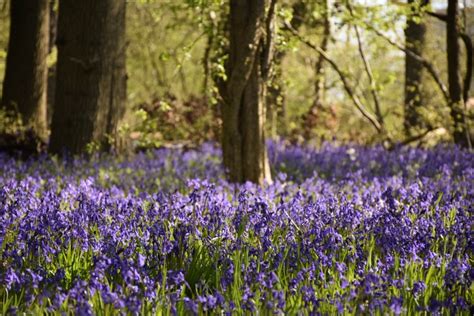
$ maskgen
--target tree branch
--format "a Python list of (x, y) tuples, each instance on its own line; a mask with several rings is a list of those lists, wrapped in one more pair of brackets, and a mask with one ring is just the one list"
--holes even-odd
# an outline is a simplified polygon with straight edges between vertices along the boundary
[(428, 129), (419, 134), (408, 137), (401, 141), (390, 145), (388, 148), (388, 150), (392, 150), (396, 148), (396, 147), (405, 146), (411, 143), (418, 141), (422, 139), (431, 132), (440, 128), (441, 127), (429, 127)]
[(344, 73), (335, 62), (335, 61), (330, 58), (326, 52), (319, 47), (304, 38), (286, 22), (285, 25), (286, 29), (290, 31), (298, 40), (310, 48), (314, 50), (320, 54), (331, 66), (336, 72), (339, 76), (343, 84), (345, 90), (348, 96), (349, 96), (360, 113), (369, 121), (379, 134), (382, 134), (382, 129), (379, 123), (376, 118), (374, 118), (372, 114), (366, 110), (364, 106), (356, 94), (355, 94)]
[[(384, 128), (384, 119), (382, 113), (378, 94), (376, 90), (376, 84), (370, 64), (365, 55), (360, 34), (359, 29), (357, 25), (353, 25), (357, 39), (358, 47), (359, 54), (363, 62), (364, 67), (367, 75), (369, 79), (370, 87), (370, 91), (372, 95), (374, 102), (376, 117), (382, 129)], [(350, 15), (354, 18), (352, 7), (348, 1), (347, 5)]]
[(438, 13), (430, 11), (426, 11), (426, 13), (430, 16), (437, 18), (439, 20), (444, 21), (442, 22), (447, 22), (447, 15), (445, 14)]
[(427, 60), (421, 56), (415, 53), (410, 49), (394, 41), (384, 34), (373, 27), (369, 25), (366, 26), (374, 32), (379, 36), (384, 39), (391, 45), (395, 47), (404, 52), (411, 57), (422, 64), (427, 70), (434, 80), (442, 93), (445, 100), (449, 105), (450, 102), (450, 98), (448, 90), (444, 83), (443, 83), (439, 74), (434, 65)]

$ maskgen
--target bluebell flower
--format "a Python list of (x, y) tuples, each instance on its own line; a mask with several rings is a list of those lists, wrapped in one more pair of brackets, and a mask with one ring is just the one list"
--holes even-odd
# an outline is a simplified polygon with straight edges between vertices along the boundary
[(403, 310), (402, 308), (403, 304), (403, 300), (402, 297), (393, 297), (390, 303), (390, 308), (392, 312), (396, 315), (400, 315), (401, 314)]

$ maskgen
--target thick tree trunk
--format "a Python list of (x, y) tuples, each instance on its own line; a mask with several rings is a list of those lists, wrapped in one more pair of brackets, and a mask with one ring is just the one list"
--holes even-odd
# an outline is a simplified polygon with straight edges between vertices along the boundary
[(260, 184), (271, 180), (269, 165), (265, 144), (265, 90), (271, 53), (271, 44), (268, 40), (272, 34), (265, 34), (265, 29), (268, 23), (272, 23), (274, 3), (270, 4), (268, 0), (230, 0), (230, 52), (227, 67), (228, 78), (221, 90), (222, 97), (224, 101), (223, 116), (223, 152), (224, 164), (227, 169), (230, 181), (235, 182), (251, 181)]
[(25, 126), (31, 129), (35, 135), (43, 141), (47, 138), (46, 100), (47, 80), (47, 59), (49, 44), (49, 0), (16, 0), (11, 2), (11, 25), (5, 76), (3, 84), (3, 90), (2, 105), (9, 110), (18, 110)]
[[(404, 126), (405, 134), (410, 136), (414, 130), (419, 129), (424, 127), (419, 114), (419, 109), (423, 106), (422, 87), (422, 76), (424, 66), (410, 54), (406, 54), (405, 61), (405, 105)], [(424, 54), (426, 27), (424, 21), (418, 22), (411, 19), (407, 23), (405, 30), (405, 46), (418, 56), (423, 56)], [(419, 2), (419, 0), (408, 0), (409, 5), (413, 5)], [(420, 5), (424, 6), (430, 3), (426, 0)]]
[(457, 0), (448, 0), (447, 19), (447, 48), (448, 70), (449, 95), (450, 97), (450, 112), (453, 123), (453, 138), (455, 143), (466, 148), (468, 145), (468, 133), (466, 127), (463, 109), (463, 98), (460, 68), (460, 45), (459, 38), (460, 34), (459, 23), (459, 9)]
[(50, 146), (50, 150), (55, 153), (61, 153), (65, 150), (73, 154), (84, 152), (90, 143), (106, 150), (117, 141), (117, 125), (125, 110), (126, 92), (125, 45), (125, 16), (126, 4), (125, 0), (83, 0), (79, 1), (65, 0), (59, 2), (59, 14), (57, 44), (58, 48), (58, 57), (56, 78), (56, 89)]

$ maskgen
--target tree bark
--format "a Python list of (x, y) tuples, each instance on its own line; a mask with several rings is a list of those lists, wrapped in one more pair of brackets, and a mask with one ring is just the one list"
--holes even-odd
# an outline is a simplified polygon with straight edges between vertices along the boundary
[(465, 122), (463, 107), (463, 98), (460, 68), (460, 47), (459, 38), (460, 34), (459, 17), (459, 9), (457, 0), (449, 0), (448, 3), (446, 27), (447, 25), (447, 51), (448, 73), (448, 78), (450, 102), (450, 112), (453, 123), (453, 138), (455, 143), (463, 147), (468, 147), (469, 143), (468, 133)]
[(102, 150), (109, 150), (113, 144), (117, 145), (118, 139), (117, 126), (125, 110), (126, 95), (125, 40), (125, 18), (126, 4), (125, 0), (83, 0), (79, 1), (65, 0), (59, 2), (59, 15), (57, 40), (58, 56), (56, 79), (56, 89), (50, 146), (50, 151), (62, 154), (64, 150), (73, 154), (84, 153), (90, 144), (98, 147)]
[(47, 59), (49, 44), (49, 0), (16, 0), (11, 2), (10, 10), (11, 16), (10, 34), (3, 87), (2, 106), (9, 110), (18, 110), (23, 122), (40, 140), (45, 141), (47, 137), (46, 99), (47, 81)]
[(229, 180), (233, 182), (242, 182), (249, 181), (259, 184), (271, 181), (270, 169), (265, 144), (265, 104), (266, 80), (268, 76), (272, 53), (271, 34), (265, 34), (268, 23), (272, 23), (274, 11), (275, 1), (263, 0), (230, 0), (230, 41), (229, 59), (226, 66), (227, 80), (221, 90), (221, 96), (224, 101), (223, 110), (223, 152), (224, 164), (228, 172)]
[[(411, 54), (406, 54), (405, 61), (405, 104), (404, 127), (405, 134), (408, 136), (412, 135), (412, 131), (425, 127), (419, 115), (419, 109), (423, 106), (422, 83), (423, 65)], [(419, 22), (409, 19), (404, 32), (405, 34), (405, 47), (410, 50), (415, 54), (422, 57), (425, 45), (426, 26), (424, 21)], [(408, 4), (413, 6), (421, 1), (418, 0), (408, 0)], [(429, 0), (425, 0), (419, 5), (422, 7), (429, 4)]]

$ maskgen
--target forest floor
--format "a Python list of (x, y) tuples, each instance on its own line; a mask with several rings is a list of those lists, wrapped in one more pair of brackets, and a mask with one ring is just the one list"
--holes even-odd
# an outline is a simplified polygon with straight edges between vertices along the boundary
[(474, 303), (473, 270), (474, 154), (451, 147), (427, 149), (401, 148), (390, 152), (378, 147), (340, 146), (325, 145), (318, 149), (273, 143), (268, 146), (274, 182), (259, 188), (251, 184), (233, 185), (224, 180), (220, 151), (210, 143), (194, 150), (164, 149), (139, 154), (132, 158), (96, 157), (88, 161), (79, 159), (63, 161), (45, 156), (24, 161), (0, 153), (0, 314), (19, 313), (74, 312), (78, 314), (112, 315), (123, 312), (135, 314), (206, 314), (272, 312), (277, 314), (314, 313), (349, 313), (412, 314), (425, 311), (468, 315)]

